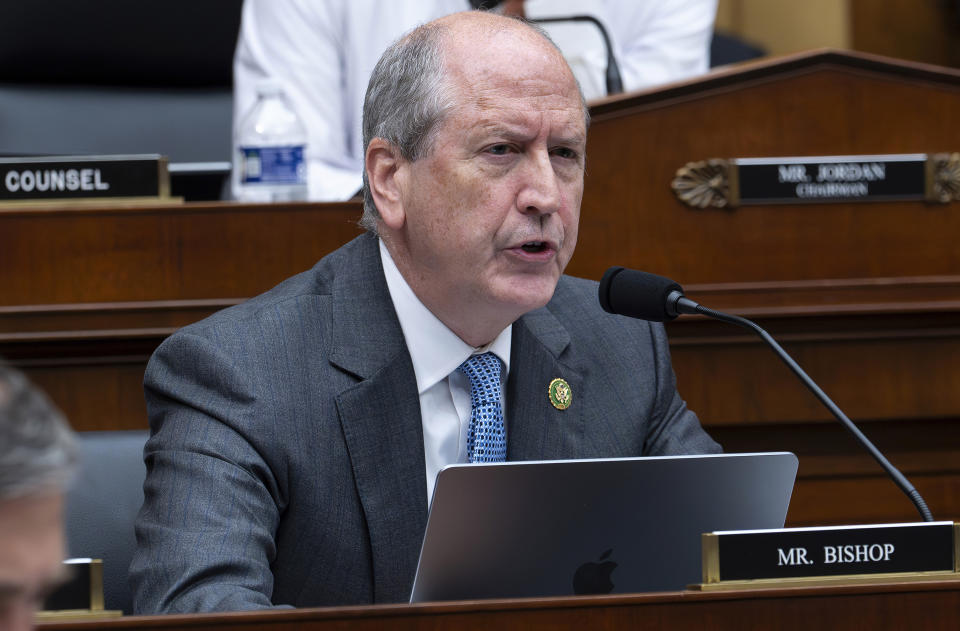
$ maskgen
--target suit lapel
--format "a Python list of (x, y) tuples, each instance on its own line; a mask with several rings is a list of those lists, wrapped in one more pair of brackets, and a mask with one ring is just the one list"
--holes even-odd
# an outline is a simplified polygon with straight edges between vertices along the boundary
[[(588, 403), (582, 399), (583, 371), (560, 360), (570, 341), (568, 332), (547, 309), (543, 308), (526, 315), (514, 323), (513, 330), (510, 373), (507, 388), (508, 460), (529, 460), (575, 458), (581, 455), (583, 438), (583, 411)], [(569, 408), (560, 411), (551, 404), (548, 394), (549, 383), (556, 378), (562, 378), (569, 384), (573, 398)]]
[(361, 251), (357, 267), (340, 269), (334, 282), (332, 311), (334, 339), (330, 362), (360, 379), (356, 385), (341, 392), (336, 400), (357, 489), (367, 523), (372, 555), (374, 601), (379, 602), (405, 601), (409, 596), (426, 522), (426, 487), (421, 414), (413, 368), (383, 275), (376, 239), (368, 235), (355, 244)]
[[(337, 271), (332, 293), (332, 332), (331, 363), (357, 378), (358, 382), (335, 396), (358, 494), (367, 523), (371, 548), (374, 602), (396, 602), (408, 599), (426, 523), (427, 505), (421, 412), (413, 368), (383, 275), (376, 238), (366, 234), (348, 247), (355, 247), (358, 253)], [(545, 307), (520, 318), (513, 326), (511, 368), (507, 386), (508, 460), (575, 458), (582, 452), (584, 413), (583, 370), (560, 360), (570, 341), (566, 330)], [(565, 410), (555, 409), (548, 398), (548, 386), (555, 377), (567, 380), (573, 394), (572, 406)]]

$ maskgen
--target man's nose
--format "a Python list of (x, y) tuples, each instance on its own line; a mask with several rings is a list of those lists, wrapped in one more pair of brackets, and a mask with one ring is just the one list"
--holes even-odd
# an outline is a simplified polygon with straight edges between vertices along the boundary
[(549, 214), (557, 212), (561, 204), (562, 194), (559, 180), (548, 151), (544, 150), (529, 154), (522, 172), (522, 181), (517, 200), (518, 209), (523, 213), (544, 214)]

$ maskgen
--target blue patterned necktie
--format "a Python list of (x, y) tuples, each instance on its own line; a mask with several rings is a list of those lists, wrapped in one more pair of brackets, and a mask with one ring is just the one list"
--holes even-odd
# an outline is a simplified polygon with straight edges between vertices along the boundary
[(467, 448), (469, 462), (503, 462), (506, 458), (506, 436), (501, 405), (501, 377), (502, 363), (495, 354), (488, 352), (478, 355), (472, 355), (457, 368), (469, 378), (471, 387), (470, 391), (472, 410), (468, 429)]

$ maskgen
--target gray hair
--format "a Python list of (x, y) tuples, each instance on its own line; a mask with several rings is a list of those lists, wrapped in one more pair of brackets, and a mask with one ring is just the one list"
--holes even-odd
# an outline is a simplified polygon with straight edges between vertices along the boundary
[[(415, 161), (429, 154), (437, 129), (455, 105), (452, 87), (445, 77), (442, 46), (447, 27), (436, 23), (429, 23), (418, 27), (388, 47), (374, 68), (366, 92), (363, 110), (362, 135), (364, 156), (372, 138), (382, 138), (396, 147), (405, 160)], [(379, 215), (370, 190), (365, 166), (363, 172), (363, 214), (359, 225), (377, 235)], [(556, 50), (560, 50), (541, 26), (521, 20), (517, 20), (538, 34)], [(586, 124), (589, 125), (589, 114), (582, 91), (577, 83)]]
[(74, 435), (62, 414), (41, 391), (31, 384), (23, 374), (0, 362), (0, 501), (54, 488), (64, 489), (72, 476), (77, 463), (77, 448)]
[[(364, 155), (371, 139), (379, 137), (395, 145), (406, 160), (414, 161), (426, 155), (431, 147), (434, 132), (453, 106), (453, 101), (448, 84), (444, 79), (443, 62), (441, 50), (442, 36), (446, 28), (436, 24), (428, 24), (419, 27), (390, 46), (383, 54), (373, 70), (365, 96), (362, 127)], [(363, 173), (363, 190), (364, 210), (360, 225), (376, 234), (379, 215), (371, 194), (365, 167)]]

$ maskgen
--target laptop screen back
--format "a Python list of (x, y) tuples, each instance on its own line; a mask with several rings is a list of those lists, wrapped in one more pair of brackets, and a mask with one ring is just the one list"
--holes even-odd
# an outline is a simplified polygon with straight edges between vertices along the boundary
[(765, 453), (452, 465), (443, 469), (438, 476), (410, 602), (445, 600), (573, 595), (580, 593), (627, 593), (682, 589), (701, 580), (701, 534), (717, 530), (780, 528), (784, 523), (797, 469), (797, 458), (791, 453)]

